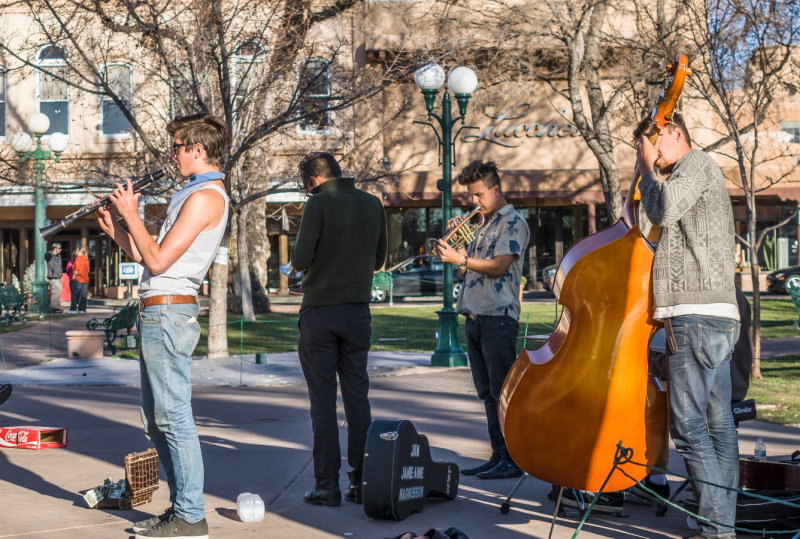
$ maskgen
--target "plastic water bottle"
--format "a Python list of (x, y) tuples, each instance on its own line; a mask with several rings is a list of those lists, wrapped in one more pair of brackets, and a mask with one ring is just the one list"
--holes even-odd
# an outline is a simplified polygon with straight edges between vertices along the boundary
[(283, 274), (287, 276), (291, 279), (298, 279), (302, 278), (303, 274), (299, 271), (295, 271), (291, 263), (279, 266), (279, 271)]
[(237, 514), (242, 522), (257, 522), (263, 520), (265, 513), (265, 508), (263, 500), (259, 495), (246, 492), (238, 495), (237, 500)]
[(766, 461), (766, 445), (761, 437), (758, 437), (754, 447), (754, 459), (757, 461)]

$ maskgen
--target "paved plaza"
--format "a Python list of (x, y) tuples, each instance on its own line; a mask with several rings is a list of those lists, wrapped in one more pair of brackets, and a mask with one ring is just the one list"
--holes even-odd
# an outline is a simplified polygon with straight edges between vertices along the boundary
[[(517, 480), (488, 481), (462, 476), (457, 498), (452, 501), (429, 501), (422, 511), (399, 522), (367, 519), (361, 506), (344, 501), (341, 507), (313, 507), (302, 502), (303, 492), (312, 486), (311, 432), (307, 395), (295, 353), (268, 355), (260, 365), (252, 354), (214, 361), (198, 357), (194, 362), (194, 406), (206, 467), (206, 506), (211, 538), (267, 537), (304, 539), (343, 537), (379, 539), (410, 531), (422, 533), (431, 528), (458, 527), (472, 539), (548, 537), (554, 504), (545, 497), (550, 486), (531, 477), (516, 492), (509, 515), (500, 514), (500, 505)], [(0, 408), (0, 425), (42, 425), (69, 428), (69, 447), (37, 451), (0, 448), (0, 538), (88, 538), (131, 537), (131, 522), (167, 507), (168, 491), (163, 481), (152, 502), (131, 511), (86, 509), (81, 494), (109, 477), (116, 480), (124, 476), (122, 461), (127, 453), (147, 449), (138, 414), (137, 360), (109, 358), (95, 360), (59, 358), (64, 331), (83, 322), (75, 316), (0, 336), (6, 367), (0, 374), (0, 383), (12, 381), (15, 392)], [(434, 459), (454, 462), (461, 468), (472, 466), (489, 456), (483, 407), (475, 395), (468, 368), (430, 368), (428, 355), (388, 352), (371, 354), (371, 398), (374, 419), (408, 419), (430, 442)], [(664, 517), (656, 517), (653, 507), (625, 504), (624, 517), (592, 516), (578, 537), (649, 538), (678, 538), (689, 533), (684, 516), (671, 508)], [(764, 437), (771, 455), (788, 454), (800, 447), (800, 430), (750, 420), (740, 426), (740, 452), (749, 454), (757, 437)], [(268, 513), (262, 522), (242, 523), (236, 515), (236, 496), (244, 491), (258, 494), (264, 499)], [(552, 537), (571, 537), (578, 520), (559, 518)], [(765, 349), (779, 355), (798, 349), (796, 339), (781, 343), (765, 341)], [(682, 460), (672, 451), (671, 470), (683, 474)], [(671, 476), (673, 490), (681, 479)], [(346, 428), (341, 428), (343, 447)]]

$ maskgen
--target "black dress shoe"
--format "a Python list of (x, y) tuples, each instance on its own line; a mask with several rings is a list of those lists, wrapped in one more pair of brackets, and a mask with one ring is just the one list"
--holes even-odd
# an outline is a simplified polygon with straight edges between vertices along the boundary
[(353, 472), (348, 472), (350, 483), (344, 495), (346, 500), (352, 502), (359, 504), (362, 504), (362, 479), (360, 474)]
[(315, 487), (314, 489), (305, 493), (304, 497), (304, 501), (310, 504), (324, 506), (341, 506), (341, 492), (337, 489), (326, 489)]
[(495, 466), (488, 470), (475, 474), (479, 479), (501, 479), (518, 477), (522, 476), (524, 472), (512, 462), (507, 460), (502, 460)]
[(467, 475), (475, 475), (489, 470), (495, 467), (495, 466), (502, 460), (498, 457), (493, 456), (487, 461), (477, 466), (472, 468), (462, 469), (460, 474)]

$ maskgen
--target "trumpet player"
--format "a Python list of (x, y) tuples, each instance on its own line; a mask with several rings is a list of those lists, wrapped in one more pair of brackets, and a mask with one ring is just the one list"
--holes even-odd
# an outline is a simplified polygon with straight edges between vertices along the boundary
[[(457, 250), (444, 242), (438, 242), (435, 248), (443, 261), (457, 265), (460, 273), (464, 275), (464, 283), (457, 301), (456, 310), (465, 316), (465, 330), (468, 356), (475, 388), (485, 407), (492, 453), (489, 459), (476, 467), (463, 469), (462, 474), (476, 476), (481, 479), (500, 479), (520, 476), (523, 472), (512, 460), (507, 450), (497, 414), (497, 404), (503, 382), (516, 357), (516, 342), (519, 325), (520, 305), (519, 290), (523, 264), (523, 254), (528, 245), (530, 233), (526, 220), (504, 197), (496, 163), (477, 160), (469, 164), (456, 179), (459, 184), (466, 186), (473, 203), (479, 206), (485, 217), (485, 225), (475, 234), (475, 239), (464, 248)], [(447, 224), (451, 229), (459, 223), (456, 217)]]

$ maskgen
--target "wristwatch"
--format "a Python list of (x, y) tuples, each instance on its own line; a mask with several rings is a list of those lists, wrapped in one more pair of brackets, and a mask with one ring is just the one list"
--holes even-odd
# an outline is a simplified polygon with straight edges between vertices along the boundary
[(465, 272), (467, 269), (468, 260), (468, 256), (464, 254), (464, 258), (462, 262), (457, 266), (460, 271)]

